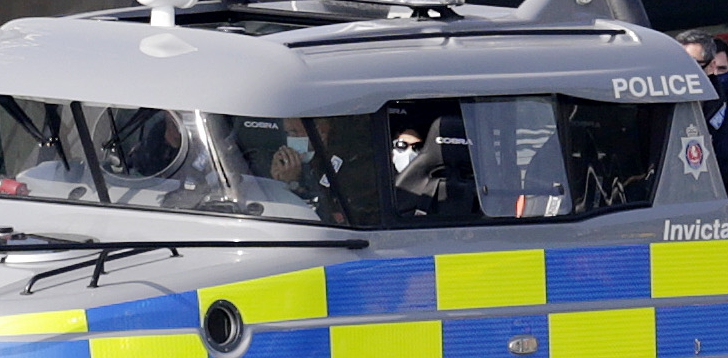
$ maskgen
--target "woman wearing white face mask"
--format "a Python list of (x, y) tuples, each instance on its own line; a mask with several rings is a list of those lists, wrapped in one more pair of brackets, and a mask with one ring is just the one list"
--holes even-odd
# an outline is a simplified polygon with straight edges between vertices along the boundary
[(422, 145), (422, 140), (418, 133), (412, 129), (406, 129), (398, 135), (393, 142), (392, 159), (394, 166), (398, 173), (402, 172), (417, 155)]

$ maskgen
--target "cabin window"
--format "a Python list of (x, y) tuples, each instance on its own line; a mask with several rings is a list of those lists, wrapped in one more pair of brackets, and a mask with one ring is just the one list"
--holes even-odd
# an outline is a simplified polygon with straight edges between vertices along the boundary
[(103, 170), (110, 175), (132, 180), (136, 178), (141, 179), (149, 177), (168, 177), (178, 169), (182, 158), (186, 153), (188, 136), (183, 126), (182, 121), (178, 114), (172, 111), (166, 111), (155, 109), (124, 109), (107, 107), (101, 109), (94, 129), (93, 136), (96, 143), (101, 143), (101, 161)]
[(419, 101), (411, 102), (403, 101), (390, 104), (388, 109), (391, 139), (390, 155), (395, 189), (395, 207), (397, 214), (404, 217), (417, 216), (442, 217), (480, 215), (475, 182), (469, 149), (470, 145), (457, 101)]
[[(243, 187), (247, 188), (250, 183), (262, 186), (283, 188), (290, 201), (290, 205), (297, 205), (306, 209), (312, 218), (330, 224), (368, 226), (379, 223), (379, 196), (376, 184), (371, 131), (371, 120), (368, 115), (318, 118), (286, 118), (282, 119), (239, 117), (214, 117), (218, 126), (228, 125), (229, 130), (213, 130), (212, 134), (229, 132), (226, 141), (229, 149), (225, 151), (226, 162), (242, 163), (242, 167), (235, 170), (243, 173)], [(257, 190), (246, 189), (240, 194), (248, 197)]]
[(567, 167), (573, 200), (573, 213), (582, 213), (605, 208), (615, 208), (632, 204), (650, 204), (657, 182), (656, 178), (663, 160), (664, 151), (668, 135), (668, 126), (673, 108), (672, 104), (620, 104), (583, 100), (567, 97), (559, 97), (560, 120), (562, 124), (563, 147), (566, 154)]
[[(510, 96), (471, 99), (458, 101), (415, 101), (390, 103), (388, 108), (395, 193), (395, 210), (399, 216), (455, 217), (475, 221), (490, 218), (534, 218), (576, 215), (606, 208), (613, 208), (650, 204), (665, 141), (670, 105), (620, 104), (590, 101), (561, 96)], [(414, 135), (419, 143), (403, 143), (402, 135), (411, 142)]]
[[(29, 156), (53, 156), (54, 152), (48, 153), (48, 146), (43, 147), (44, 134), (40, 131), (44, 129), (44, 118), (46, 118), (46, 109), (43, 104), (30, 101), (18, 101), (8, 96), (0, 96), (0, 139), (2, 146), (2, 170), (1, 174), (5, 177), (12, 177), (26, 165), (33, 165), (32, 161), (28, 164)], [(27, 113), (24, 117), (16, 119), (9, 113), (18, 111), (18, 109)], [(34, 127), (38, 129), (34, 131), (23, 129), (27, 127)], [(49, 110), (57, 115), (57, 110)]]
[(110, 205), (246, 215), (297, 220), (344, 226), (372, 226), (379, 223), (379, 197), (373, 157), (371, 119), (367, 115), (318, 118), (256, 118), (163, 109), (106, 106), (78, 102), (42, 101), (0, 96), (0, 138), (3, 179), (0, 183), (0, 195), (21, 195), (59, 201), (98, 202)]
[(477, 169), (478, 194), (483, 212), (490, 217), (546, 217), (568, 214), (571, 209), (571, 197), (557, 130), (556, 113), (553, 102), (550, 97), (508, 97), (480, 99), (462, 103), (463, 114), (467, 121), (466, 127), (471, 143), (471, 153)]

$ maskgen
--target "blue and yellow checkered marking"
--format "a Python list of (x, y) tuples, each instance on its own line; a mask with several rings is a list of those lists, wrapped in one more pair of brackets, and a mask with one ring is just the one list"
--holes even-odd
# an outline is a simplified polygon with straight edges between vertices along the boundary
[(0, 342), (0, 355), (4, 358), (125, 358), (133, 357), (138, 358), (178, 357), (183, 358), (208, 358), (208, 354), (197, 333), (176, 335), (131, 336), (127, 337), (97, 338), (89, 340), (66, 341), (16, 342)]
[(531, 335), (538, 339), (539, 347), (537, 352), (527, 356), (535, 358), (548, 358), (549, 351), (548, 317), (543, 315), (534, 316), (506, 317), (479, 319), (470, 319), (443, 321), (443, 356), (450, 358), (465, 358), (478, 357), (501, 358), (514, 358), (513, 354), (508, 351), (505, 343), (511, 338), (517, 335)]
[(278, 332), (262, 332), (254, 335), (250, 346), (244, 357), (249, 358), (284, 357), (328, 358), (331, 356), (330, 349), (330, 341), (329, 328), (317, 328)]
[(331, 266), (326, 268), (327, 298), (328, 316), (336, 316), (387, 313), (398, 313), (418, 311), (431, 311), (436, 309), (435, 264), (432, 257), (419, 258), (358, 261)]
[(244, 322), (248, 324), (318, 318), (327, 317), (326, 281), (324, 269), (319, 267), (310, 269), (292, 272), (241, 282), (206, 288), (197, 290), (199, 301), (199, 313), (202, 319), (210, 305), (219, 300), (226, 300), (234, 304), (240, 312)]
[(384, 357), (388, 358), (407, 357), (436, 358), (441, 357), (442, 347), (442, 329), (440, 321), (426, 321), (422, 322), (406, 322), (330, 327), (331, 343), (331, 358), (350, 357)]
[[(293, 272), (170, 295), (84, 310), (35, 313), (0, 317), (0, 335), (50, 334), (198, 328), (208, 306), (218, 299), (230, 300), (239, 308), (246, 324), (288, 321), (316, 318), (440, 311), (612, 300), (728, 294), (728, 241), (694, 241), (570, 249), (529, 250), (438, 255), (425, 257), (357, 261)], [(694, 354), (693, 340), (699, 336), (705, 355), (728, 355), (728, 304), (556, 313), (547, 315), (366, 324), (255, 333), (246, 357), (277, 357), (287, 352), (298, 357), (369, 357), (373, 348), (380, 357), (414, 356), (423, 357), (509, 357), (505, 342), (514, 335), (529, 334), (539, 339), (540, 348), (532, 357), (653, 357), (680, 357)], [(0, 343), (0, 357), (115, 357), (130, 356), (151, 357), (161, 353), (156, 347), (174, 347), (176, 355), (182, 357), (207, 357), (204, 346), (196, 334), (175, 334), (56, 342)]]
[(436, 266), (436, 276), (438, 291), (438, 309), (443, 310), (530, 305), (546, 304), (546, 288), (544, 250), (524, 250), (520, 251), (490, 252), (484, 253), (440, 255), (435, 256)]
[(606, 300), (644, 298), (650, 298), (650, 251), (648, 245), (634, 245), (632, 246), (604, 247), (597, 248), (555, 249), (546, 251), (546, 262), (548, 302), (553, 303), (580, 302), (600, 300)]
[(89, 342), (84, 340), (78, 341), (50, 342), (0, 342), (0, 357), (7, 358), (29, 358), (33, 357), (54, 358), (66, 358), (70, 357), (77, 358), (91, 358), (89, 348)]
[(709, 295), (728, 294), (728, 259), (728, 241), (694, 241), (692, 242), (675, 242), (657, 243), (651, 245), (651, 253), (652, 297), (676, 297)]
[(34, 334), (73, 333), (84, 332), (88, 331), (88, 327), (86, 315), (84, 310), (66, 310), (68, 311), (45, 312), (22, 314), (0, 317), (0, 336)]
[(715, 305), (670, 307), (656, 308), (657, 334), (657, 344), (658, 356), (667, 358), (696, 356), (694, 340), (699, 338), (701, 349), (700, 356), (724, 356), (728, 354), (728, 304), (719, 304)]
[(86, 310), (86, 315), (88, 322), (88, 330), (92, 332), (161, 329), (190, 328), (200, 327), (200, 323), (198, 311), (198, 300), (197, 293), (193, 291), (128, 302), (95, 308)]
[(632, 309), (582, 312), (559, 313), (549, 315), (550, 357), (554, 358), (583, 357), (621, 357), (628, 358), (655, 357), (655, 316), (653, 308)]

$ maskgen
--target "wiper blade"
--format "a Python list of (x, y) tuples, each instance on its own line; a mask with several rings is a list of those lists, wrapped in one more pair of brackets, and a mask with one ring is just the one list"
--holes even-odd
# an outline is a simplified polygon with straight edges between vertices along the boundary
[(0, 245), (0, 252), (54, 251), (59, 250), (108, 250), (141, 249), (186, 248), (334, 248), (363, 249), (369, 247), (369, 241), (360, 239), (349, 239), (345, 240), (323, 240), (319, 241), (305, 240), (270, 241), (170, 241), (148, 242), (116, 242), (102, 243), (98, 242), (84, 243), (65, 243)]
[[(95, 242), (73, 243), (55, 242), (47, 244), (0, 244), (0, 252), (19, 252), (65, 250), (100, 250), (98, 258), (81, 262), (38, 274), (30, 278), (21, 294), (28, 295), (33, 293), (32, 288), (35, 283), (41, 279), (47, 278), (86, 267), (95, 266), (89, 288), (97, 288), (100, 275), (104, 273), (104, 266), (105, 262), (132, 256), (159, 249), (167, 249), (171, 251), (173, 257), (180, 257), (177, 248), (317, 248), (334, 248), (363, 249), (369, 246), (368, 240), (350, 239), (347, 240), (297, 241), (178, 241), (156, 242), (135, 242), (101, 243)], [(125, 252), (111, 253), (120, 250), (130, 250)]]

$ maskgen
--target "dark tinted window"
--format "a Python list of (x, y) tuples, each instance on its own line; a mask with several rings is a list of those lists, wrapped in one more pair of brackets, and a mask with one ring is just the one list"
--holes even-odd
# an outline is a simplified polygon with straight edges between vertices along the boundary
[(649, 202), (653, 192), (665, 142), (671, 105), (644, 105), (604, 103), (563, 98), (560, 102), (560, 110), (563, 122), (563, 135), (567, 158), (568, 170), (574, 201), (574, 212), (579, 213), (605, 207), (612, 207), (630, 203)]
[[(590, 101), (560, 96), (510, 96), (461, 100), (458, 108), (447, 107), (447, 101), (418, 101), (389, 104), (389, 122), (392, 143), (391, 151), (396, 213), (401, 216), (459, 217), (465, 220), (479, 221), (491, 217), (507, 218), (567, 216), (584, 213), (604, 208), (616, 208), (633, 204), (649, 204), (654, 191), (666, 137), (672, 105), (622, 104)], [(416, 134), (418, 143), (403, 143), (413, 141), (409, 134)], [(431, 110), (436, 102), (438, 111)]]

